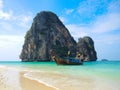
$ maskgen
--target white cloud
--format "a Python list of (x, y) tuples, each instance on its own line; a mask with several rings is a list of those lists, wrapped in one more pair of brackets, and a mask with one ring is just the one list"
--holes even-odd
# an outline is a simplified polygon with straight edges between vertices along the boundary
[(116, 30), (120, 30), (120, 13), (111, 13), (109, 14), (103, 15), (99, 17), (98, 17), (96, 21), (92, 23), (92, 28), (91, 29), (93, 33), (104, 33)]
[(0, 11), (2, 9), (3, 5), (3, 1), (1, 0), (0, 1)]
[[(18, 25), (22, 27), (27, 28), (27, 29), (30, 28), (29, 24), (33, 22), (31, 22), (32, 20), (32, 16), (28, 13), (26, 13), (26, 15), (21, 15), (17, 17), (16, 16), (16, 21), (18, 21)], [(28, 14), (29, 15), (27, 15), (27, 14)]]
[(107, 5), (106, 1), (104, 0), (83, 0), (83, 1), (79, 3), (78, 12), (81, 16), (86, 16), (86, 18), (91, 17), (93, 17), (97, 11), (99, 11), (105, 9), (105, 8)]
[(119, 30), (120, 30), (120, 1), (119, 0), (115, 0), (115, 1), (110, 2), (108, 5), (106, 14), (104, 14), (100, 16), (98, 16), (96, 20), (91, 24), (93, 24), (92, 29), (94, 33), (102, 33), (100, 34), (105, 33), (112, 31)]
[(119, 13), (118, 12), (120, 13), (120, 0), (114, 0), (109, 4), (108, 8), (107, 8), (109, 13), (117, 13), (115, 12)]
[(73, 9), (66, 9), (65, 13), (66, 11), (66, 14), (70, 14), (75, 10)]
[(88, 29), (89, 31), (88, 27), (85, 27), (81, 25), (69, 24), (70, 25), (66, 25), (66, 26), (70, 32), (71, 34), (76, 40), (81, 37), (89, 35), (88, 34)]
[(59, 18), (63, 23), (67, 22), (67, 19), (63, 17), (60, 16)]
[(12, 10), (7, 11), (9, 12), (4, 12), (3, 9), (3, 2), (4, 1), (0, 0), (0, 19), (9, 20), (11, 18), (13, 13)]
[(11, 35), (9, 34), (16, 35), (14, 34), (18, 35), (21, 34), (25, 34), (25, 32), (29, 29), (32, 22), (32, 18), (31, 15), (27, 14), (29, 15), (24, 15), (14, 16), (14, 18), (12, 18), (9, 20), (1, 20), (0, 23), (0, 35), (3, 34), (8, 34)]
[(12, 23), (6, 22), (0, 22), (0, 27), (1, 31), (0, 29), (1, 34), (3, 32), (12, 32), (14, 29), (11, 24)]
[(9, 10), (5, 12), (4, 9), (5, 8), (3, 4), (3, 2), (4, 1), (0, 0), (0, 60), (18, 60), (19, 58), (20, 53), (22, 49), (22, 47), (24, 40), (24, 35), (26, 32), (30, 27), (30, 26), (32, 19), (32, 13), (28, 12), (22, 12), (21, 14), (17, 14), (15, 13), (11, 10)]
[(76, 40), (80, 37), (87, 36), (87, 35), (93, 37), (95, 41), (96, 40), (99, 44), (100, 43), (112, 44), (119, 41), (120, 39), (120, 37), (112, 34), (111, 32), (115, 32), (120, 30), (120, 14), (118, 13), (107, 13), (107, 14), (97, 17), (97, 19), (89, 24), (85, 25), (71, 24), (65, 26), (69, 29), (69, 30), (72, 35)]
[(118, 44), (120, 40), (120, 36), (119, 38), (120, 35), (108, 34), (110, 35), (106, 34), (108, 35), (102, 35), (95, 38), (95, 42), (99, 44), (107, 45)]
[[(23, 28), (24, 28), (28, 29), (29, 27), (30, 22), (31, 24), (32, 18), (32, 14), (29, 12), (22, 12), (22, 14), (17, 15), (11, 10), (6, 11), (8, 12), (4, 12), (4, 7), (3, 2), (4, 1), (0, 0), (0, 21), (1, 19), (0, 25), (2, 23), (3, 25), (3, 21), (4, 22), (8, 23), (9, 21), (9, 26), (13, 27), (14, 28), (14, 26), (18, 25), (19, 26)], [(3, 26), (5, 26), (4, 24)], [(13, 26), (12, 25), (13, 23)]]
[(13, 35), (15, 36), (11, 35), (0, 35), (0, 60), (18, 60), (19, 58), (20, 53), (22, 49), (22, 47), (24, 40), (24, 36), (17, 36)]
[(23, 12), (20, 14), (21, 13), (17, 14), (12, 11), (13, 10), (4, 11), (5, 8), (3, 4), (3, 0), (0, 0), (0, 60), (9, 60), (7, 59), (13, 60), (17, 60), (19, 59), (19, 55), (22, 49), (22, 47), (24, 40), (24, 35), (26, 32), (30, 27), (30, 26), (32, 19), (32, 13), (28, 12)]
[[(23, 43), (24, 40), (24, 36), (15, 36), (15, 35), (0, 35), (0, 49), (2, 47), (3, 48), (3, 47), (11, 47), (12, 46), (12, 47), (18, 44)], [(12, 45), (13, 45), (13, 46)]]
[(5, 12), (1, 10), (0, 11), (0, 19), (8, 20), (11, 19), (11, 18), (13, 14), (12, 10), (7, 11), (9, 12)]

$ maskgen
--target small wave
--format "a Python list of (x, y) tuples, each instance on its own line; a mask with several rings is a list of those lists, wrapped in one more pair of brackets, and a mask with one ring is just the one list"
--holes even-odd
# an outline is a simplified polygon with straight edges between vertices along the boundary
[(6, 68), (6, 66), (4, 65), (0, 65), (0, 68)]
[(27, 72), (29, 73), (25, 73), (24, 76), (26, 78), (31, 79), (29, 80), (34, 80), (45, 85), (49, 87), (51, 87), (57, 90), (60, 90), (58, 88), (51, 85), (45, 82), (43, 82), (43, 81), (36, 78), (34, 78), (27, 75), (31, 72)]

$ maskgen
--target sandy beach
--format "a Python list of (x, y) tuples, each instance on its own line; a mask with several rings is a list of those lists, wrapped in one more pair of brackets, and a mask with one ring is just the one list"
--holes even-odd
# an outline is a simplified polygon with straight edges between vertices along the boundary
[[(40, 73), (42, 72), (35, 72), (23, 71), (13, 68), (9, 68), (3, 67), (1, 68), (0, 69), (0, 90), (68, 90), (66, 89), (73, 90), (80, 90), (78, 89), (87, 90), (95, 90), (93, 89), (94, 85), (92, 80), (91, 82), (91, 80), (82, 78), (80, 79), (78, 84), (74, 83), (79, 81), (76, 80), (78, 79), (77, 78), (73, 78), (74, 80), (73, 84), (72, 81), (70, 79), (71, 77), (66, 76), (59, 74), (51, 73), (47, 72), (43, 73), (44, 72)], [(31, 77), (31, 76), (34, 77), (40, 78), (38, 79), (43, 81), (45, 82), (41, 83), (36, 80), (32, 80)], [(49, 84), (53, 85), (59, 88), (55, 88), (51, 86), (49, 86), (47, 86), (47, 85), (43, 83), (46, 82)], [(85, 87), (87, 83), (87, 85), (89, 86)], [(28, 77), (26, 77), (27, 75), (28, 73)], [(47, 79), (48, 81), (48, 82), (46, 81)], [(81, 87), (80, 85), (81, 82)]]
[(57, 90), (53, 88), (45, 85), (34, 80), (29, 79), (24, 77), (24, 75), (26, 72), (16, 70), (4, 68), (5, 67), (0, 67), (0, 90)]
[[(90, 76), (86, 77), (82, 76), (77, 76), (79, 75), (74, 76), (71, 74), (69, 75), (60, 73), (60, 72), (43, 71), (39, 70), (38, 71), (31, 69), (22, 69), (24, 68), (20, 69), (21, 68), (8, 67), (0, 66), (0, 90), (120, 90), (119, 83), (120, 85), (120, 81), (118, 80), (104, 80), (105, 78), (94, 77)], [(57, 68), (62, 68), (60, 67), (59, 67)]]

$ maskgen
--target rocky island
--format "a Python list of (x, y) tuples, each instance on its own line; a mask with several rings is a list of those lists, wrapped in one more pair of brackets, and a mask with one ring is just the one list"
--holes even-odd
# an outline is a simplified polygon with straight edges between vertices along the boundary
[(94, 47), (94, 42), (91, 37), (87, 36), (86, 36), (82, 38), (79, 38), (77, 45), (77, 50), (78, 52), (83, 54), (84, 56), (84, 61), (90, 61), (88, 60), (92, 61), (96, 61), (97, 57), (97, 54)]
[(69, 50), (71, 53), (70, 57), (75, 57), (77, 52), (84, 54), (84, 59), (85, 61), (89, 61), (93, 60), (96, 61), (97, 57), (96, 52), (94, 47), (94, 43), (92, 39), (91, 38), (87, 36), (79, 39), (78, 43), (76, 42), (69, 32), (69, 31), (65, 26), (60, 20), (57, 15), (52, 12), (48, 11), (43, 11), (39, 13), (38, 13), (34, 19), (31, 27), (28, 31), (25, 36), (25, 40), (22, 51), (20, 55), (20, 59), (22, 59), (22, 61), (50, 61), (50, 51), (51, 49), (54, 50), (55, 54), (60, 57), (66, 57)]

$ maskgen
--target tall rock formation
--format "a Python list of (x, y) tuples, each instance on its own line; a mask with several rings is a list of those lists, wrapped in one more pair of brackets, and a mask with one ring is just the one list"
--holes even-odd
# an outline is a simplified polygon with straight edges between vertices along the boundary
[(84, 61), (96, 61), (97, 59), (97, 54), (94, 47), (94, 41), (92, 40), (93, 39), (87, 36), (82, 38), (81, 39), (80, 37), (78, 42), (77, 45), (77, 50), (81, 55), (82, 53), (84, 57)]
[(50, 60), (50, 52), (49, 52), (52, 48), (55, 51), (56, 55), (64, 57), (65, 56), (67, 56), (67, 51), (69, 50), (73, 52), (73, 56), (75, 56), (76, 48), (76, 43), (72, 36), (70, 34), (68, 30), (59, 19), (56, 14), (53, 13), (48, 11), (43, 11), (39, 13), (38, 13), (36, 17), (34, 19), (32, 25), (30, 29), (27, 33), (25, 37), (25, 41), (23, 47), (20, 57), (22, 60), (23, 61), (43, 61)]

